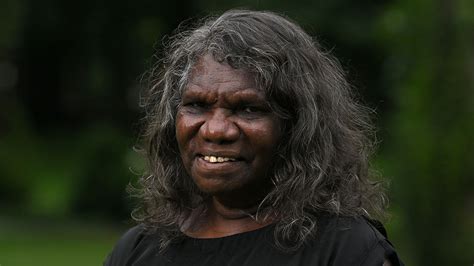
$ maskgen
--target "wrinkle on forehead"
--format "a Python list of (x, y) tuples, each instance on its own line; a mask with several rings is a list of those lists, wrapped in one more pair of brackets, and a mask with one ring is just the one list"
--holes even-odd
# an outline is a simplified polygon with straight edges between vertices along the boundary
[(262, 101), (266, 101), (265, 97), (263, 93), (253, 88), (247, 88), (237, 87), (233, 89), (226, 88), (222, 89), (208, 89), (201, 87), (197, 85), (190, 85), (186, 91), (185, 90), (185, 94), (188, 98), (189, 96), (204, 100), (209, 103), (214, 103), (220, 100), (225, 103), (230, 105), (242, 102)]
[(200, 57), (191, 71), (191, 74), (183, 93), (184, 98), (191, 97), (204, 100), (208, 103), (214, 103), (220, 100), (224, 103), (231, 105), (234, 103), (256, 100), (267, 101), (263, 91), (258, 89), (253, 75), (242, 69), (235, 69), (226, 63), (219, 63), (210, 55), (205, 55)]
[(235, 69), (223, 61), (222, 63), (216, 61), (211, 55), (207, 54), (198, 59), (191, 72), (187, 87), (194, 85), (201, 87), (207, 87), (210, 85), (217, 86), (213, 88), (219, 88), (219, 84), (226, 83), (230, 88), (242, 86), (241, 87), (258, 89), (253, 75), (242, 69)]

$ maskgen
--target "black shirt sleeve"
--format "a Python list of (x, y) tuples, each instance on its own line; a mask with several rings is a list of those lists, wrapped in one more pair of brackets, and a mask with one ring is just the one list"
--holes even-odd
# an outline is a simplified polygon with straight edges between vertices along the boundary
[(104, 263), (104, 266), (114, 266), (127, 265), (130, 256), (143, 236), (143, 228), (140, 226), (135, 226), (127, 231), (119, 240), (116, 245), (112, 251), (107, 257)]
[[(320, 252), (322, 264), (333, 265), (349, 265), (372, 266), (382, 266), (385, 260), (391, 261), (392, 266), (404, 265), (399, 260), (394, 248), (387, 239), (385, 230), (380, 231), (372, 222), (362, 217), (356, 218), (332, 218), (325, 221), (320, 231), (319, 237), (317, 241), (320, 245)], [(383, 227), (381, 224), (379, 226)]]

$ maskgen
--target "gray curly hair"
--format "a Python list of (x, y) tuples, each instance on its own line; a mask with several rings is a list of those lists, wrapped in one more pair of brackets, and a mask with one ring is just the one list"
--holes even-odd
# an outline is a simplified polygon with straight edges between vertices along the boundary
[(143, 150), (148, 161), (148, 171), (139, 181), (139, 186), (130, 189), (141, 202), (131, 216), (150, 230), (160, 232), (161, 240), (160, 246), (163, 250), (170, 242), (183, 236), (180, 227), (192, 212), (203, 206), (208, 196), (200, 191), (186, 172), (181, 161), (175, 133), (175, 125), (177, 109), (192, 68), (199, 58), (208, 53), (218, 62), (224, 62), (237, 69), (243, 69), (255, 77), (258, 88), (263, 90), (272, 109), (284, 124), (283, 141), (279, 145), (272, 177), (273, 187), (262, 201), (257, 213), (277, 213), (279, 218), (274, 230), (276, 244), (281, 248), (290, 249), (299, 247), (308, 236), (316, 234), (318, 213), (379, 218), (383, 216), (386, 203), (381, 183), (369, 181), (373, 173), (369, 168), (369, 158), (374, 147), (374, 132), (370, 118), (371, 110), (359, 104), (355, 98), (338, 62), (322, 49), (320, 45), (291, 20), (271, 12), (231, 10), (216, 18), (209, 18), (192, 29), (177, 33), (165, 48), (164, 57), (149, 73), (149, 85), (144, 103), (146, 127), (143, 136)]

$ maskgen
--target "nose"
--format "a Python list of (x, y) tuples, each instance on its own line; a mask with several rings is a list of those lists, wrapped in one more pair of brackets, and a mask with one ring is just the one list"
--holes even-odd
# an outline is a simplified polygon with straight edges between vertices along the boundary
[(210, 112), (206, 118), (206, 121), (202, 125), (200, 129), (200, 133), (202, 138), (207, 141), (215, 143), (220, 144), (232, 143), (238, 139), (240, 135), (240, 131), (238, 127), (225, 110), (221, 109), (217, 109), (212, 112)]

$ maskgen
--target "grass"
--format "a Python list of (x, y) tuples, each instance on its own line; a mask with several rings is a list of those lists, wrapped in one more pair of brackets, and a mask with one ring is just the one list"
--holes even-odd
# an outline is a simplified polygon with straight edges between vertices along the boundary
[(126, 230), (125, 226), (110, 225), (98, 222), (58, 221), (30, 220), (12, 219), (0, 218), (0, 266), (27, 266), (31, 265), (46, 266), (67, 265), (71, 266), (80, 265), (101, 265), (108, 254), (122, 233)]

